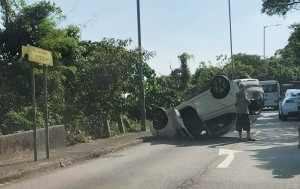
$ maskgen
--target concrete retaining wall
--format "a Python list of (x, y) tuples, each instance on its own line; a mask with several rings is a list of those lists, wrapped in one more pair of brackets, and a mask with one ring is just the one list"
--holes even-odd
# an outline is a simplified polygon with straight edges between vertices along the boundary
[[(33, 153), (33, 131), (31, 130), (32, 131), (28, 131), (20, 133), (1, 136), (0, 137), (0, 161), (7, 160), (14, 157), (17, 157), (31, 153)], [(49, 127), (49, 148), (55, 149), (56, 148), (61, 148), (66, 146), (65, 135), (65, 129), (64, 125), (59, 125), (57, 126), (53, 126)], [(41, 129), (37, 129), (37, 148), (38, 152), (41, 151), (46, 151), (45, 138), (45, 130), (46, 129), (42, 128)]]

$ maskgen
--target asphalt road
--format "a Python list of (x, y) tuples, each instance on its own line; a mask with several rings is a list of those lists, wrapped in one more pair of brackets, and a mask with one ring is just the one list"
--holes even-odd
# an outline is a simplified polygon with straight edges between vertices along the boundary
[(222, 137), (215, 139), (207, 139), (193, 142), (169, 140), (157, 140), (104, 156), (104, 157), (61, 169), (32, 178), (2, 186), (1, 189), (30, 189), (98, 189), (127, 188), (131, 189), (150, 188), (181, 188), (206, 189), (221, 188), (227, 189), (240, 188), (249, 188), (253, 189), (262, 188), (300, 188), (300, 151), (297, 147), (298, 145), (297, 130), (298, 120), (291, 120), (283, 122), (278, 119), (278, 114), (274, 111), (265, 111), (259, 119), (252, 123), (252, 128), (251, 135), (258, 141), (252, 142), (238, 142), (236, 132), (232, 132)]

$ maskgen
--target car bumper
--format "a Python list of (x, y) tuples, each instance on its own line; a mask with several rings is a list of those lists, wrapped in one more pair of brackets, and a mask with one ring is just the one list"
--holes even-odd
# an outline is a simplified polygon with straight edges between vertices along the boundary
[(154, 129), (156, 128), (152, 126), (151, 125), (150, 130), (153, 136), (158, 137), (172, 138), (177, 136), (178, 134), (185, 135), (185, 136), (193, 139), (193, 137), (187, 130), (184, 124), (181, 116), (178, 110), (173, 108), (173, 109), (166, 111), (165, 110), (168, 119), (167, 123), (165, 127), (161, 129)]
[(297, 108), (291, 108), (289, 109), (283, 109), (282, 111), (282, 115), (287, 116), (299, 116), (300, 114), (300, 110)]

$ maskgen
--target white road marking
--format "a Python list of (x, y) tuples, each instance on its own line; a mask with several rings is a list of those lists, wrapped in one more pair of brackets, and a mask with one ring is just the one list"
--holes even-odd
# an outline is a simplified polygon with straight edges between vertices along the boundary
[(224, 155), (228, 154), (227, 158), (220, 164), (216, 167), (219, 168), (228, 168), (231, 163), (232, 162), (234, 158), (234, 154), (242, 151), (229, 150), (227, 149), (219, 149), (219, 157), (220, 155)]
[(253, 135), (254, 137), (258, 135), (261, 131), (258, 131)]

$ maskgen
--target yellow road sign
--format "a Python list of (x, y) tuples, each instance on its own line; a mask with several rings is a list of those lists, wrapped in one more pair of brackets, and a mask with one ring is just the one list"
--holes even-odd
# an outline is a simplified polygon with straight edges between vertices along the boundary
[(52, 55), (50, 51), (44, 50), (43, 49), (32, 46), (22, 46), (22, 58), (26, 55), (24, 54), (28, 54), (28, 60), (34, 62), (41, 64), (47, 65), (49, 66), (53, 66), (53, 62)]

